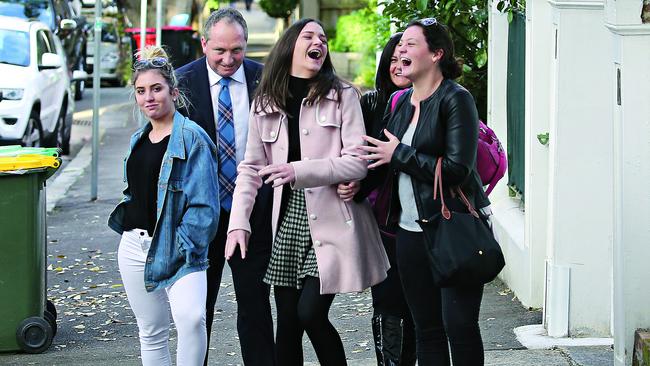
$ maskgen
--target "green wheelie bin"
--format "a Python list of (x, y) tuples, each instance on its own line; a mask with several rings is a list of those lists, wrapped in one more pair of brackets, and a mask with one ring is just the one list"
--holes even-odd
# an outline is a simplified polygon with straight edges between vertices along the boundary
[(0, 172), (0, 351), (22, 351), (30, 353), (41, 353), (51, 345), (56, 329), (56, 311), (52, 303), (46, 300), (46, 260), (47, 256), (46, 233), (46, 206), (45, 181), (58, 169), (50, 166)]

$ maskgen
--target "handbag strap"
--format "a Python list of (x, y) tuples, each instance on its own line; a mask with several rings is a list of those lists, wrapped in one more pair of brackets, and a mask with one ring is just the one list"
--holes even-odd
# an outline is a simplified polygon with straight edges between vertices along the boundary
[[(435, 169), (434, 182), (434, 186), (433, 199), (436, 200), (438, 193), (440, 195), (441, 205), (441, 213), (444, 218), (448, 220), (451, 218), (451, 212), (447, 206), (444, 200), (442, 178), (442, 163), (443, 159), (442, 157), (438, 157)], [(477, 218), (480, 218), (477, 212), (460, 187), (455, 187), (455, 189), (458, 194), (470, 213)], [(453, 194), (453, 189), (451, 193)]]

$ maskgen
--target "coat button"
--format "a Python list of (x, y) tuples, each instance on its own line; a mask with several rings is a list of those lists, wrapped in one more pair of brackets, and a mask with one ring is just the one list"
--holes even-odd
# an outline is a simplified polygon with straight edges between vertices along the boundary
[(276, 132), (275, 131), (271, 131), (270, 133), (270, 137), (275, 137), (276, 136)]
[(306, 193), (310, 193), (313, 191), (309, 188), (306, 188), (305, 191)]
[(309, 133), (310, 132), (306, 129), (303, 129), (302, 131), (303, 135), (308, 135)]
[(314, 242), (315, 245), (321, 247), (319, 246), (323, 246), (322, 245), (321, 241), (317, 240)]
[(320, 120), (321, 122), (325, 122), (326, 121), (326, 117), (325, 116), (321, 116)]
[(310, 214), (310, 219), (315, 220), (317, 219), (317, 216), (314, 214)]

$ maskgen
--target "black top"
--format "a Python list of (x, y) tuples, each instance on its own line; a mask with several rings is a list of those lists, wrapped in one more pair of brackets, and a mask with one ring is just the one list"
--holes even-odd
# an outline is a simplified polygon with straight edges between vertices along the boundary
[(162, 162), (170, 138), (169, 135), (157, 143), (152, 143), (146, 134), (135, 146), (127, 162), (127, 172), (129, 192), (133, 199), (126, 204), (125, 215), (125, 230), (131, 230), (136, 228), (147, 230), (149, 236), (153, 236), (156, 220), (157, 188)]
[(382, 130), (385, 127), (383, 118), (386, 112), (388, 101), (379, 99), (380, 93), (375, 90), (366, 92), (361, 98), (360, 101), (366, 132), (367, 135), (373, 137), (379, 137)]
[[(309, 86), (313, 79), (307, 79), (290, 76), (289, 85), (289, 96), (286, 103), (287, 114), (288, 138), (289, 143), (288, 152), (288, 158), (287, 162), (297, 161), (301, 160), (300, 135), (300, 128), (299, 119), (302, 101), (308, 94), (309, 90)], [(280, 217), (284, 213), (288, 200), (289, 188), (285, 187), (283, 190), (280, 213)]]
[(300, 143), (300, 133), (299, 116), (302, 104), (302, 100), (306, 97), (309, 91), (309, 85), (312, 80), (290, 76), (289, 85), (289, 95), (286, 106), (287, 110), (289, 146), (288, 155), (288, 162), (297, 161), (301, 160)]

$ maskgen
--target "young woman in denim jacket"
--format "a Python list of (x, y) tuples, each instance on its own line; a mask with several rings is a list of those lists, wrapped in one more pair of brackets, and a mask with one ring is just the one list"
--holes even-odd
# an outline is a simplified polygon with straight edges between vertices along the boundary
[(217, 178), (216, 148), (202, 128), (176, 111), (176, 107), (183, 100), (177, 88), (177, 80), (166, 53), (160, 47), (149, 47), (139, 53), (139, 60), (134, 63), (133, 83), (137, 105), (150, 121), (131, 137), (130, 148), (125, 159), (124, 179), (127, 184), (123, 199), (110, 215), (109, 226), (122, 236), (118, 251), (118, 265), (129, 302), (138, 324), (143, 365), (172, 365), (168, 344), (170, 324), (169, 319), (170, 308), (178, 332), (177, 365), (199, 365), (203, 363), (207, 345), (205, 318), (207, 249), (216, 232), (220, 209)]

